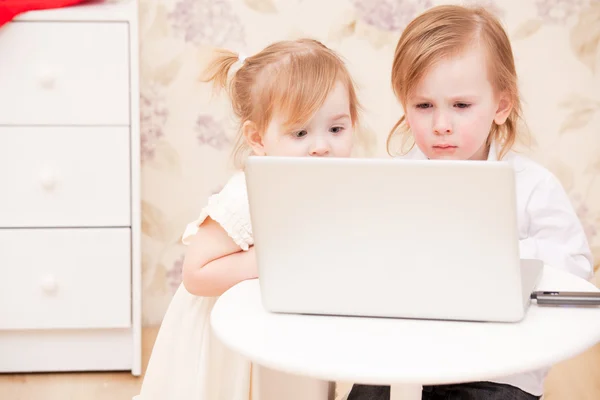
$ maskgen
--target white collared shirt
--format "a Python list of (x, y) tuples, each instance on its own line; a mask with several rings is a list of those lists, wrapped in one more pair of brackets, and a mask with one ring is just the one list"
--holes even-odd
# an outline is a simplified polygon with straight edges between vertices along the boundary
[[(515, 170), (517, 202), (517, 216), (519, 231), (520, 257), (539, 259), (550, 266), (564, 270), (587, 280), (592, 277), (593, 265), (591, 253), (585, 233), (568, 197), (558, 179), (548, 170), (534, 161), (510, 150), (501, 160), (512, 164)], [(542, 396), (544, 379), (549, 369), (544, 369), (494, 380), (494, 382), (509, 384), (537, 396)], [(416, 146), (407, 155), (400, 157), (406, 159), (428, 159)], [(489, 152), (488, 161), (498, 161), (496, 147), (493, 143)]]

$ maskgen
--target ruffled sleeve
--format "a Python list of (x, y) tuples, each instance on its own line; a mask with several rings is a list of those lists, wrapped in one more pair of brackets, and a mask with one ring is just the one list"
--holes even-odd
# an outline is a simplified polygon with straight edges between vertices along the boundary
[(198, 218), (188, 224), (182, 237), (182, 242), (187, 245), (192, 237), (197, 233), (200, 225), (209, 217), (221, 225), (227, 233), (242, 250), (248, 250), (254, 243), (250, 218), (248, 199), (244, 172), (241, 171), (234, 174), (219, 193), (210, 196), (207, 205), (202, 209)]

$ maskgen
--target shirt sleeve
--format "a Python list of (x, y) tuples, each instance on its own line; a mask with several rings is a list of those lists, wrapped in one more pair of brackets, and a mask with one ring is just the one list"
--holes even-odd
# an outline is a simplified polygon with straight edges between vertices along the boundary
[(527, 215), (529, 219), (528, 237), (520, 242), (520, 248), (521, 258), (533, 258), (542, 260), (547, 265), (565, 270), (585, 279), (591, 279), (593, 267), (591, 251), (583, 227), (574, 210), (566, 193), (556, 177), (550, 175), (539, 183), (532, 193), (527, 206)]
[(187, 245), (192, 237), (197, 233), (200, 225), (209, 217), (219, 224), (242, 250), (246, 251), (254, 244), (249, 209), (244, 172), (237, 172), (230, 179), (220, 192), (209, 197), (207, 204), (201, 211), (199, 217), (188, 224), (182, 237), (182, 242)]

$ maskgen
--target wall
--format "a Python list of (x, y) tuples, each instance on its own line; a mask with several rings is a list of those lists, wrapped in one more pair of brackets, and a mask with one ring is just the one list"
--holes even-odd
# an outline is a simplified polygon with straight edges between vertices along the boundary
[[(426, 8), (443, 2), (428, 0), (140, 0), (142, 129), (144, 322), (148, 325), (160, 323), (172, 294), (179, 283), (184, 249), (179, 240), (186, 223), (195, 218), (209, 195), (218, 190), (230, 174), (229, 153), (235, 128), (226, 97), (213, 97), (209, 86), (196, 80), (213, 46), (222, 46), (251, 55), (275, 40), (308, 36), (321, 40), (344, 56), (360, 88), (359, 95), (366, 108), (365, 116), (368, 127), (376, 133), (375, 156), (385, 156), (385, 136), (401, 113), (389, 85), (393, 49), (400, 33), (409, 20)], [(477, 2), (488, 7), (502, 18), (513, 43), (525, 108), (527, 127), (537, 142), (530, 154), (556, 173), (565, 187), (586, 229), (596, 260), (600, 260), (600, 115), (600, 0), (484, 0)]]

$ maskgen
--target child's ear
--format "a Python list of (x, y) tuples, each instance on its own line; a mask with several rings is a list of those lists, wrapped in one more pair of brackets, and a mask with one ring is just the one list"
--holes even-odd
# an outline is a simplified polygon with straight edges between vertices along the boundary
[(261, 135), (256, 126), (256, 124), (251, 121), (245, 121), (242, 127), (242, 132), (248, 145), (252, 148), (254, 154), (259, 155), (265, 155), (264, 147)]
[(498, 107), (495, 116), (494, 121), (497, 125), (501, 125), (505, 123), (511, 112), (513, 107), (512, 101), (510, 96), (506, 93), (502, 93), (499, 98)]

